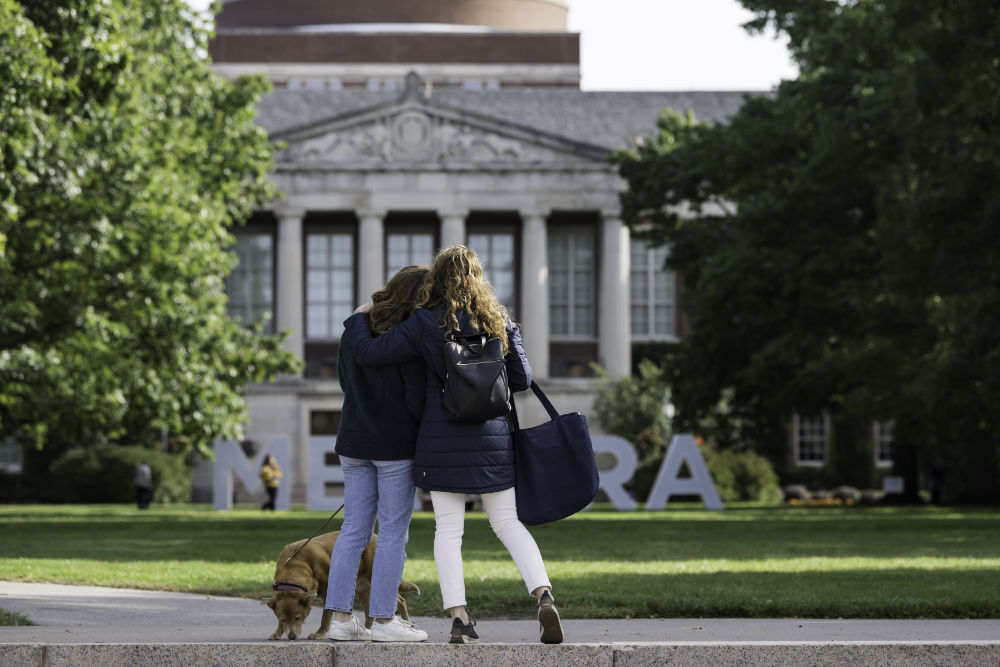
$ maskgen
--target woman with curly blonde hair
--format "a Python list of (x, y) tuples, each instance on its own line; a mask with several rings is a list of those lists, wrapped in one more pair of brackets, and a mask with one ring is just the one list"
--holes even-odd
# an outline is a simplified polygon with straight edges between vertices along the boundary
[(450, 643), (478, 642), (478, 635), (467, 613), (461, 552), (466, 494), (479, 494), (490, 524), (511, 555), (531, 595), (537, 598), (541, 642), (561, 643), (563, 632), (545, 566), (535, 541), (517, 517), (514, 490), (514, 463), (510, 421), (506, 415), (481, 422), (449, 422), (442, 399), (446, 369), (444, 345), (449, 338), (484, 334), (502, 339), (509, 387), (513, 392), (528, 389), (531, 382), (531, 370), (522, 345), (519, 327), (513, 323), (486, 280), (477, 253), (462, 244), (439, 250), (417, 298), (418, 309), (407, 319), (379, 337), (372, 337), (366, 314), (372, 307), (367, 303), (345, 321), (345, 335), (355, 340), (355, 357), (360, 366), (398, 364), (421, 358), (427, 363), (426, 400), (417, 437), (413, 469), (415, 485), (430, 492), (436, 520), (434, 552), (444, 606), (453, 618)]

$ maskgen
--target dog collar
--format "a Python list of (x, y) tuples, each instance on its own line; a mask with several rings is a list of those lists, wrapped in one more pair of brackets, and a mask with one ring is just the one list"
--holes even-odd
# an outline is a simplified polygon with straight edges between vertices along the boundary
[(308, 592), (306, 588), (300, 585), (291, 583), (286, 583), (274, 581), (272, 586), (273, 590), (278, 591), (295, 591)]

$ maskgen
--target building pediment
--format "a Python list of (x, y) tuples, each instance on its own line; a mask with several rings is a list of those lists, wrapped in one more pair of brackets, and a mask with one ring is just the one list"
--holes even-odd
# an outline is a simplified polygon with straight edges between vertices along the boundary
[(287, 144), (276, 156), (279, 169), (301, 167), (406, 169), (421, 168), (490, 170), (520, 168), (560, 169), (573, 168), (608, 168), (605, 148), (575, 141), (533, 128), (516, 125), (484, 115), (437, 105), (421, 93), (422, 82), (412, 73), (403, 94), (392, 103), (278, 133), (272, 137)]

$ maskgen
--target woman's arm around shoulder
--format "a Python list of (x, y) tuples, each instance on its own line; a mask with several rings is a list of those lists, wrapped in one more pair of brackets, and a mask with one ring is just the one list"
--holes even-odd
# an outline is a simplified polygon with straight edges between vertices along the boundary
[(379, 337), (373, 337), (368, 324), (367, 313), (356, 313), (344, 320), (345, 336), (350, 336), (353, 343), (355, 359), (360, 366), (386, 365), (399, 363), (419, 357), (420, 324), (415, 314)]
[(408, 412), (415, 421), (420, 421), (422, 417), (426, 395), (427, 373), (426, 364), (421, 360), (411, 360), (401, 365), (400, 369), (404, 390), (404, 401)]
[(508, 323), (507, 333), (509, 350), (506, 356), (506, 364), (509, 388), (513, 391), (522, 391), (528, 389), (532, 381), (532, 370), (525, 353), (518, 325), (512, 323)]

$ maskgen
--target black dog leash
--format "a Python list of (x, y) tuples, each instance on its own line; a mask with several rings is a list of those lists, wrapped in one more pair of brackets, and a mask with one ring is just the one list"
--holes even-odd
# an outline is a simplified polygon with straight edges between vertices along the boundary
[(307, 539), (305, 543), (301, 546), (287, 559), (283, 565), (286, 564), (296, 556), (335, 516), (345, 507), (343, 503), (313, 534), (310, 538)]

